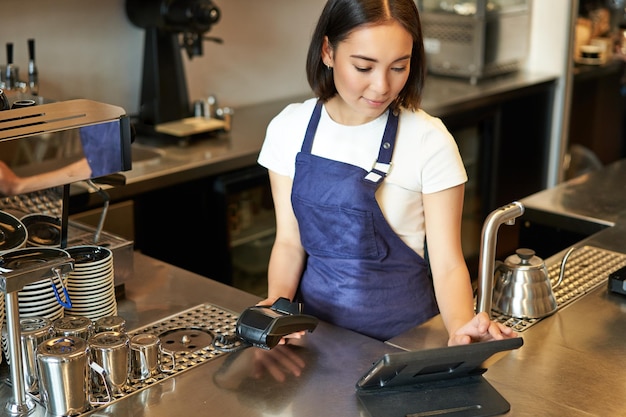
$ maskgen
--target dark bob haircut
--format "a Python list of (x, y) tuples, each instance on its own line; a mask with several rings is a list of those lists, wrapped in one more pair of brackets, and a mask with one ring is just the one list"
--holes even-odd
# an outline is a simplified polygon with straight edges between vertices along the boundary
[(419, 109), (426, 71), (426, 66), (421, 24), (418, 12), (414, 0), (328, 0), (321, 14), (311, 40), (307, 56), (306, 70), (308, 81), (313, 91), (318, 98), (325, 102), (337, 94), (333, 78), (332, 72), (327, 69), (322, 61), (322, 49), (324, 37), (328, 37), (330, 45), (334, 48), (348, 37), (352, 31), (364, 26), (381, 24), (396, 20), (412, 35), (413, 45), (408, 79), (392, 107), (396, 110), (401, 107), (413, 110)]

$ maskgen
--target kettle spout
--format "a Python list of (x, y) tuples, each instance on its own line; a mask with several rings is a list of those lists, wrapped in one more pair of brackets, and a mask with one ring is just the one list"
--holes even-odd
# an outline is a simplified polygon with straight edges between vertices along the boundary
[(524, 213), (524, 206), (519, 202), (514, 202), (497, 209), (490, 213), (486, 219), (482, 229), (481, 240), (479, 263), (479, 271), (476, 312), (486, 312), (491, 318), (491, 310), (493, 294), (494, 269), (497, 238), (497, 233), (501, 224), (514, 224), (515, 219)]

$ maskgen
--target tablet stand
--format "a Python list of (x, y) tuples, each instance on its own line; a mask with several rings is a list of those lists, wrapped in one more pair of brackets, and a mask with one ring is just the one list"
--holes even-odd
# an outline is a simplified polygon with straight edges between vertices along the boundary
[(500, 351), (515, 349), (523, 344), (521, 337), (498, 341), (476, 343), (468, 345), (449, 347), (410, 352), (402, 352), (387, 354), (378, 360), (372, 367), (357, 383), (357, 396), (363, 407), (370, 417), (428, 417), (437, 416), (472, 417), (483, 417), (504, 414), (510, 410), (510, 403), (482, 376), (487, 370), (483, 365), (486, 359)]

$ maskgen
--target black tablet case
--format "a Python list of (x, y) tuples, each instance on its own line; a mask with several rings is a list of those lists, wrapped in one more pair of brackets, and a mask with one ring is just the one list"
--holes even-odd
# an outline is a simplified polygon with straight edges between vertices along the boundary
[(508, 339), (418, 351), (384, 354), (356, 384), (358, 398), (370, 417), (426, 417), (437, 416), (476, 417), (500, 415), (509, 411), (510, 405), (483, 376), (485, 371), (484, 362), (496, 353), (521, 347), (524, 341), (520, 337)]

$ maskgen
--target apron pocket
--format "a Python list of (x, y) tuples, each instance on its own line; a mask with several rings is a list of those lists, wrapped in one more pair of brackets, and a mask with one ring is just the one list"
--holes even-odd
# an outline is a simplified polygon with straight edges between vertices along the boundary
[(295, 196), (293, 197), (298, 203), (293, 205), (297, 216), (299, 210), (306, 210), (306, 215), (297, 217), (304, 220), (300, 224), (301, 239), (303, 246), (309, 254), (334, 258), (357, 259), (374, 259), (380, 257), (380, 252), (376, 240), (373, 215), (369, 212), (332, 206), (326, 206), (305, 201)]

